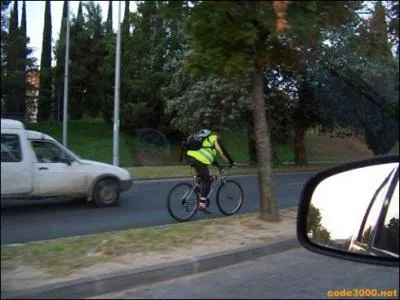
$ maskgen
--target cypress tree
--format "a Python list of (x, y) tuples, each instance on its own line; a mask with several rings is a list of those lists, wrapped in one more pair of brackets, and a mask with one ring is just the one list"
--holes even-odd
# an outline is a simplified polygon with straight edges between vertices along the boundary
[(109, 3), (107, 19), (106, 24), (106, 32), (107, 34), (111, 34), (113, 31), (113, 26), (112, 11), (113, 13), (112, 6), (112, 0), (110, 0)]
[(124, 17), (123, 22), (125, 23), (129, 21), (129, 9), (130, 1), (125, 1), (125, 6)]
[(27, 33), (27, 29), (26, 12), (26, 1), (23, 1), (22, 11), (21, 28), (22, 29), (20, 29), (26, 39)]
[(11, 13), (10, 24), (10, 33), (16, 33), (18, 29), (18, 15), (19, 17), (18, 8), (18, 1), (14, 1), (14, 4), (13, 9)]
[(68, 99), (69, 103), (68, 107), (71, 120), (78, 120), (83, 118), (85, 106), (84, 105), (84, 100), (88, 76), (85, 61), (90, 51), (90, 47), (87, 32), (85, 29), (85, 20), (83, 15), (82, 2), (80, 0), (77, 15), (71, 22), (70, 53), (70, 59), (71, 61), (70, 68), (69, 97)]
[(116, 35), (114, 34), (113, 27), (112, 11), (113, 11), (112, 5), (112, 1), (109, 1), (109, 4), (107, 18), (105, 25), (105, 29), (106, 33), (103, 38), (104, 52), (103, 58), (101, 62), (101, 67), (103, 79), (104, 97), (103, 96), (102, 110), (103, 118), (106, 123), (112, 123), (113, 107), (113, 89), (115, 78), (115, 47)]
[(18, 73), (19, 80), (19, 84), (20, 88), (19, 95), (18, 112), (22, 115), (24, 114), (26, 105), (26, 79), (27, 57), (28, 53), (27, 48), (27, 31), (26, 8), (26, 3), (27, 2), (23, 1), (22, 10), (22, 14), (20, 30), (20, 36), (21, 34), (20, 41), (21, 45), (20, 46), (19, 58), (18, 58), (20, 62), (18, 67), (19, 75)]
[(55, 105), (54, 111), (57, 112), (57, 118), (60, 123), (63, 119), (63, 99), (64, 77), (65, 61), (66, 39), (67, 13), (67, 5), (68, 1), (64, 1), (62, 17), (60, 29), (59, 38), (56, 44), (55, 57), (56, 55), (56, 63), (54, 80), (55, 86), (54, 98), (53, 102)]
[(14, 5), (11, 11), (10, 16), (8, 35), (8, 43), (6, 48), (7, 62), (6, 88), (5, 107), (6, 111), (9, 115), (13, 115), (17, 113), (18, 107), (18, 76), (16, 76), (17, 72), (18, 52), (18, 38), (19, 34), (18, 25), (18, 2), (14, 0)]
[(121, 25), (121, 65), (120, 69), (121, 75), (120, 91), (121, 107), (123, 107), (126, 100), (130, 98), (129, 93), (129, 89), (128, 87), (131, 76), (129, 63), (132, 54), (129, 48), (130, 36), (129, 29), (130, 25), (129, 18), (129, 1), (125, 1), (125, 5), (124, 16), (123, 21)]
[[(6, 93), (6, 82), (7, 60), (7, 55), (8, 35), (7, 26), (9, 18), (7, 14), (6, 16), (6, 11), (11, 3), (11, 1), (1, 1), (1, 40), (0, 38), (1, 44), (1, 78), (0, 83), (1, 81), (0, 98), (4, 100), (4, 96)], [(4, 112), (6, 111), (4, 101), (1, 101), (1, 111)]]
[(50, 1), (48, 0), (46, 2), (45, 8), (44, 27), (43, 31), (42, 50), (41, 58), (40, 75), (39, 102), (39, 116), (40, 120), (47, 120), (51, 117), (52, 103), (52, 85), (51, 54), (51, 34), (52, 30), (51, 19), (51, 14)]

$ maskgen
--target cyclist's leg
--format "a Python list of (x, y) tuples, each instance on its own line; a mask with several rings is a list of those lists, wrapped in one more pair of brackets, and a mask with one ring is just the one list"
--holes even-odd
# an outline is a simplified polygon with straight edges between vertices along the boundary
[(206, 198), (210, 190), (211, 182), (208, 165), (204, 164), (200, 162), (197, 161), (192, 164), (201, 180), (200, 183), (200, 188), (201, 196), (202, 198)]

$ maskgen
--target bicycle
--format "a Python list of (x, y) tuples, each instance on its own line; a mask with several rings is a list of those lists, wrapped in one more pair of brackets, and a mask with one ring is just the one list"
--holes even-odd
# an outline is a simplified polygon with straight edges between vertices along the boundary
[[(194, 174), (193, 179), (193, 183), (187, 182), (179, 183), (172, 187), (167, 198), (167, 209), (172, 218), (180, 222), (187, 221), (191, 219), (197, 212), (199, 208), (200, 196), (200, 178)], [(244, 198), (243, 190), (238, 182), (229, 178), (229, 174), (224, 174), (223, 170), (225, 166), (218, 168), (219, 174), (214, 171), (211, 177), (212, 183), (207, 198), (207, 208), (209, 205), (209, 200), (216, 190), (216, 204), (221, 213), (226, 216), (232, 215), (238, 212), (242, 206)], [(177, 209), (181, 209), (186, 213), (184, 216), (180, 216)], [(226, 204), (233, 204), (233, 209), (230, 210), (225, 207)], [(226, 199), (228, 203), (225, 203)]]

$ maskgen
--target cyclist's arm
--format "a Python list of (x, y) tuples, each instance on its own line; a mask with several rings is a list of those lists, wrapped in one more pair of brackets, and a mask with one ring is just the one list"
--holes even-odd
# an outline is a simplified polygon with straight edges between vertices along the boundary
[(226, 156), (225, 153), (227, 153), (223, 146), (221, 148), (221, 146), (218, 142), (218, 140), (215, 140), (215, 144), (214, 145), (216, 149), (219, 154), (224, 160), (224, 161), (228, 163), (233, 164), (233, 161), (228, 153)]

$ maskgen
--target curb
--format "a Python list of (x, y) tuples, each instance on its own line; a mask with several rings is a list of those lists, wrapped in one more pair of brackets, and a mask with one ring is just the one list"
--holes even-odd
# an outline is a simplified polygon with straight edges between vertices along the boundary
[(55, 299), (59, 298), (74, 299), (93, 297), (112, 292), (128, 289), (147, 284), (208, 271), (220, 268), (265, 256), (301, 247), (296, 237), (271, 243), (260, 244), (255, 246), (248, 246), (234, 250), (230, 250), (171, 263), (162, 264), (153, 266), (114, 272), (97, 276), (93, 276), (52, 284), (45, 285), (15, 292), (6, 293), (6, 299)]

